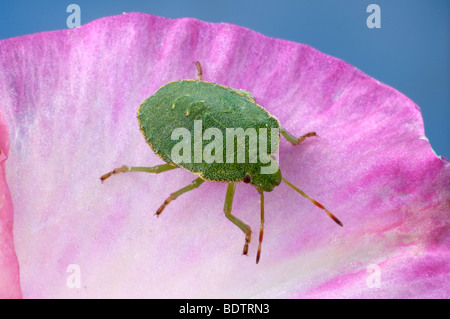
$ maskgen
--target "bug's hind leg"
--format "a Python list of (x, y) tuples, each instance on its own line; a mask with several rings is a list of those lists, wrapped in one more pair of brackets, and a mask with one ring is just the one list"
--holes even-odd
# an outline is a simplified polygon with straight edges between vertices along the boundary
[(304, 135), (297, 138), (282, 128), (281, 127), (281, 132), (284, 137), (291, 143), (294, 145), (301, 144), (299, 143), (303, 142), (306, 138), (316, 136), (318, 135), (314, 132), (311, 132), (307, 133)]
[(100, 177), (101, 182), (102, 182), (113, 175), (121, 173), (130, 172), (141, 172), (156, 173), (156, 174), (160, 173), (177, 168), (179, 167), (171, 164), (161, 164), (163, 165), (159, 165), (152, 167), (133, 167), (125, 166), (125, 165), (115, 169), (105, 174)]
[(176, 199), (176, 198), (184, 193), (194, 189), (200, 186), (204, 181), (201, 177), (196, 178), (192, 183), (185, 187), (175, 192), (170, 194), (170, 195), (159, 208), (156, 213), (157, 216), (159, 216), (167, 205), (172, 201)]
[(236, 183), (229, 183), (227, 189), (225, 202), (224, 209), (225, 216), (245, 233), (246, 237), (245, 238), (245, 242), (243, 250), (243, 255), (247, 255), (248, 251), (248, 247), (251, 237), (251, 230), (249, 226), (239, 219), (231, 214), (232, 208), (232, 204), (234, 196)]

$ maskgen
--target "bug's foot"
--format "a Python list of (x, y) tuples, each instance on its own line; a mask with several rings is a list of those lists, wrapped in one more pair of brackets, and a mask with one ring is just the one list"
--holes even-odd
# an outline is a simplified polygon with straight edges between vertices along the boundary
[(250, 232), (246, 234), (245, 242), (243, 251), (243, 255), (248, 255), (248, 248), (251, 238), (251, 232)]
[(258, 264), (260, 259), (261, 251), (261, 245), (259, 245), (256, 258), (256, 264)]
[(159, 216), (165, 208), (171, 201), (175, 199), (173, 196), (169, 196), (164, 202), (158, 209), (155, 214), (158, 218)]
[(298, 138), (298, 143), (299, 143), (303, 142), (306, 138), (315, 136), (319, 136), (315, 133), (317, 132), (310, 132)]
[(105, 180), (113, 175), (129, 171), (129, 167), (124, 165), (123, 167), (117, 168), (112, 171), (105, 174), (100, 177), (101, 182), (103, 183)]
[(202, 81), (203, 79), (203, 74), (201, 65), (199, 61), (197, 61), (193, 64), (195, 64), (198, 72), (197, 75), (197, 79), (198, 81)]

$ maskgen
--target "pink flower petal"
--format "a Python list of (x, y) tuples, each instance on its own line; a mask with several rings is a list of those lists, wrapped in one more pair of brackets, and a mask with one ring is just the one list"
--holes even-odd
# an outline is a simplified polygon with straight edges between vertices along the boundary
[(13, 210), (11, 198), (5, 177), (5, 163), (9, 150), (9, 138), (7, 126), (1, 112), (0, 115), (0, 298), (20, 298), (21, 294), (19, 276), (19, 267), (17, 257), (14, 249), (13, 234)]
[[(425, 137), (420, 110), (413, 102), (395, 90), (369, 77), (354, 67), (305, 45), (267, 37), (247, 29), (227, 24), (212, 24), (192, 19), (171, 20), (144, 14), (133, 13), (101, 19), (76, 29), (42, 33), (0, 41), (0, 94), (2, 111), (7, 121), (11, 138), (11, 148), (6, 173), (14, 204), (14, 229), (16, 249), (21, 269), (21, 285), (25, 297), (211, 297), (215, 298), (268, 297), (449, 297), (449, 164), (434, 154)], [(339, 227), (320, 210), (284, 184), (266, 195), (265, 233), (260, 264), (255, 265), (259, 218), (259, 196), (252, 187), (239, 183), (233, 207), (234, 214), (249, 224), (254, 231), (249, 257), (241, 256), (244, 234), (225, 218), (223, 212), (226, 184), (207, 182), (171, 203), (158, 220), (153, 214), (169, 194), (191, 182), (195, 176), (181, 169), (158, 175), (139, 173), (120, 174), (100, 184), (99, 176), (120, 165), (151, 166), (163, 163), (147, 145), (138, 128), (136, 113), (138, 105), (165, 83), (175, 80), (196, 78), (193, 62), (198, 60), (203, 64), (204, 80), (250, 91), (289, 131), (298, 135), (315, 130), (319, 136), (294, 147), (283, 139), (280, 153), (281, 169), (284, 176), (327, 207), (343, 221), (344, 227)], [(381, 274), (379, 289), (367, 283), (370, 265), (378, 265)]]

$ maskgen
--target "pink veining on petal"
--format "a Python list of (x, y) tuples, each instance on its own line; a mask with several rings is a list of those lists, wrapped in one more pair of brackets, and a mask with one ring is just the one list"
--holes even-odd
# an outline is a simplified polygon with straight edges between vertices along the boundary
[[(6, 166), (6, 175), (14, 206), (14, 234), (24, 297), (107, 297), (310, 298), (449, 297), (449, 251), (450, 171), (448, 161), (437, 157), (426, 140), (419, 108), (408, 98), (343, 61), (324, 54), (306, 45), (266, 37), (248, 29), (224, 23), (213, 24), (187, 18), (172, 20), (146, 14), (132, 13), (100, 19), (76, 29), (41, 33), (0, 41), (0, 100), (11, 138), (11, 147)], [(101, 184), (98, 177), (120, 165), (151, 166), (162, 163), (147, 145), (138, 128), (136, 113), (138, 105), (168, 81), (196, 78), (195, 60), (203, 64), (204, 80), (250, 91), (259, 103), (276, 116), (287, 130), (299, 136), (312, 130), (320, 135), (297, 146), (281, 141), (280, 166), (284, 176), (327, 207), (345, 224), (340, 228), (320, 210), (284, 184), (265, 196), (266, 221), (261, 261), (255, 266), (259, 220), (259, 196), (253, 188), (239, 183), (232, 212), (251, 226), (254, 232), (249, 257), (241, 256), (244, 234), (223, 215), (226, 184), (207, 182), (171, 203), (158, 219), (152, 215), (170, 193), (190, 183), (196, 177), (182, 169), (156, 175), (133, 173), (117, 175)], [(381, 272), (381, 287), (373, 290), (367, 283), (369, 265), (379, 265)], [(81, 285), (73, 288), (71, 281), (78, 274)], [(7, 139), (2, 133), (0, 144), (3, 149)], [(69, 265), (77, 265), (80, 272), (75, 274)]]

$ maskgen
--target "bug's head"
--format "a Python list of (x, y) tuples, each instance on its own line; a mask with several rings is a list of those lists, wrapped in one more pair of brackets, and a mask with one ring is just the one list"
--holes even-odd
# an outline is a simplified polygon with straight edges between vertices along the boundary
[(263, 191), (269, 192), (273, 190), (277, 186), (281, 183), (281, 174), (280, 170), (277, 165), (274, 173), (261, 172), (261, 166), (250, 166), (244, 178), (244, 183), (248, 183), (252, 185), (257, 186)]

